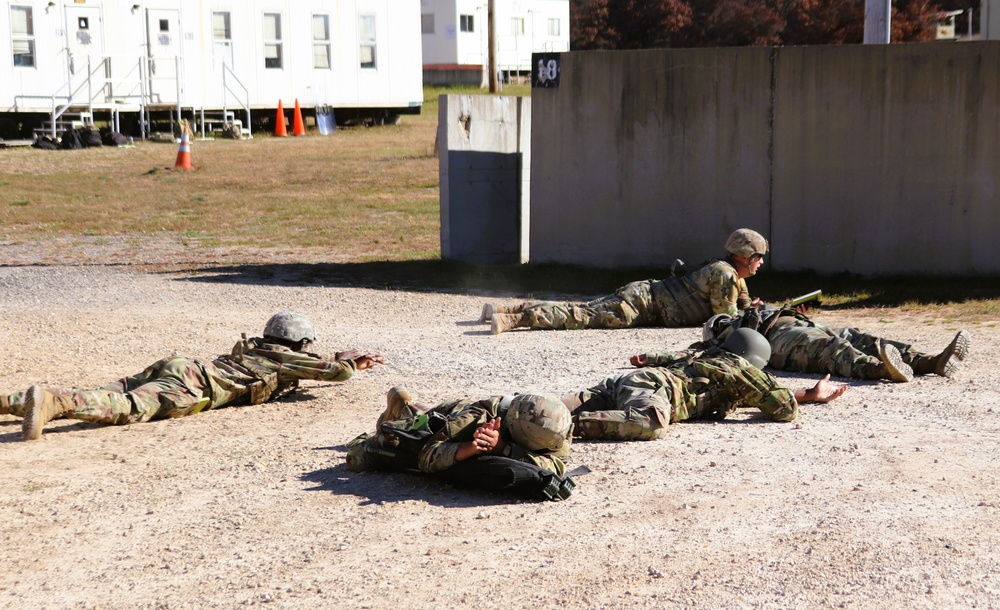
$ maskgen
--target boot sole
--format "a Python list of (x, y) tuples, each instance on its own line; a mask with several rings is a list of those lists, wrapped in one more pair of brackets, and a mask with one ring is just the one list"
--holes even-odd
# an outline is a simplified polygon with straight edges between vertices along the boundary
[(958, 371), (958, 365), (955, 360), (961, 361), (966, 358), (971, 348), (971, 335), (966, 331), (962, 330), (955, 336), (950, 344), (941, 353), (947, 357), (941, 358), (940, 363), (935, 370), (936, 374), (946, 377), (951, 377)]
[(42, 390), (39, 386), (31, 386), (25, 396), (25, 414), (22, 423), (22, 441), (37, 440), (41, 438), (44, 425), (42, 418), (42, 398), (41, 394)]
[(912, 368), (903, 361), (900, 353), (896, 347), (890, 344), (882, 343), (879, 348), (881, 359), (885, 365), (892, 381), (899, 382), (910, 382), (913, 378), (913, 373)]
[(482, 323), (490, 323), (492, 318), (493, 314), (496, 313), (494, 304), (490, 303), (486, 303), (483, 307), (480, 319), (479, 321)]

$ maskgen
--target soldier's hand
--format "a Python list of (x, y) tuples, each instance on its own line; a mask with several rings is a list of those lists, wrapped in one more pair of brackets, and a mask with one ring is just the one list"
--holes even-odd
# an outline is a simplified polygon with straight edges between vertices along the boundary
[(345, 351), (336, 353), (334, 357), (338, 360), (350, 360), (354, 361), (363, 356), (361, 352), (357, 350), (347, 350)]
[(384, 357), (380, 354), (366, 354), (355, 359), (354, 360), (356, 370), (364, 370), (372, 368), (376, 364), (384, 364)]
[(827, 403), (841, 396), (847, 389), (847, 385), (835, 385), (829, 382), (830, 378), (828, 373), (812, 388), (806, 392), (806, 401), (810, 402)]
[(801, 314), (807, 314), (810, 310), (810, 309), (809, 305), (803, 303), (796, 306), (795, 307), (795, 311)]
[(474, 433), (473, 441), (481, 452), (488, 453), (495, 449), (501, 441), (499, 429), (500, 423), (500, 418), (495, 418), (478, 427)]
[(630, 357), (630, 362), (633, 366), (638, 367), (643, 367), (647, 365), (648, 361), (646, 355), (642, 354), (637, 354)]

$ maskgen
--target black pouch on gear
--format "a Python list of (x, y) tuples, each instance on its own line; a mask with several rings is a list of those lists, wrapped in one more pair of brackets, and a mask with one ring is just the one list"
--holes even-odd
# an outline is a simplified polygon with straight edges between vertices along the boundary
[(483, 455), (460, 462), (434, 476), (457, 485), (466, 486), (495, 491), (508, 491), (514, 494), (536, 500), (562, 500), (569, 497), (575, 485), (572, 479), (560, 477), (548, 470), (533, 464), (501, 456)]

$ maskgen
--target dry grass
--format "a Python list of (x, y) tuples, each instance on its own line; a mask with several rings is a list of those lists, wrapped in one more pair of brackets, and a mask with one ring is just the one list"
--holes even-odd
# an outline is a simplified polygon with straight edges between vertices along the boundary
[[(176, 144), (139, 143), (133, 148), (105, 148), (55, 152), (30, 149), (0, 150), (0, 245), (57, 244), (55, 254), (39, 259), (46, 264), (112, 264), (117, 250), (94, 248), (95, 244), (127, 244), (118, 248), (154, 250), (170, 243), (184, 248), (183, 266), (214, 265), (221, 278), (287, 276), (302, 281), (514, 294), (525, 298), (558, 295), (592, 296), (606, 293), (635, 278), (660, 276), (662, 269), (591, 270), (566, 266), (504, 266), (481, 268), (440, 261), (438, 163), (434, 148), (437, 122), (437, 95), (444, 92), (475, 93), (478, 89), (426, 89), (422, 115), (404, 117), (401, 126), (341, 129), (328, 136), (276, 138), (260, 133), (252, 141), (193, 141), (192, 146), (193, 172), (175, 172)], [(910, 314), (995, 323), (1000, 317), (1000, 282), (995, 278), (867, 278), (848, 275), (778, 274), (766, 270), (751, 282), (755, 294), (775, 303), (819, 287), (824, 291), (824, 308), (894, 308)], [(503, 94), (530, 95), (528, 87), (506, 87)]]
[(437, 158), (434, 151), (436, 108), (435, 103), (419, 116), (406, 116), (401, 126), (341, 129), (328, 136), (276, 138), (263, 133), (248, 141), (214, 140), (192, 142), (193, 172), (172, 171), (178, 148), (173, 144), (139, 143), (133, 148), (101, 148), (72, 151), (10, 150), (0, 152), (0, 219), (5, 240), (32, 241), (55, 236), (97, 236), (170, 235), (197, 238), (210, 245), (305, 249), (336, 249), (344, 258), (401, 260), (438, 258), (439, 242)]

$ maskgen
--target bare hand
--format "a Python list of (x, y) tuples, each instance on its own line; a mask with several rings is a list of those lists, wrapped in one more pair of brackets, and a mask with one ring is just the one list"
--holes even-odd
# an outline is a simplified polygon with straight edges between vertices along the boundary
[(805, 304), (800, 304), (796, 306), (795, 307), (795, 311), (801, 314), (807, 314), (810, 310), (810, 309), (809, 305)]
[(355, 360), (363, 356), (362, 352), (355, 350), (346, 350), (346, 351), (335, 353), (335, 359), (340, 360)]
[(353, 359), (354, 361), (356, 370), (364, 370), (372, 368), (376, 364), (385, 364), (382, 354), (365, 354)]
[(847, 389), (847, 385), (835, 385), (829, 382), (831, 375), (827, 374), (812, 388), (806, 391), (805, 402), (827, 403), (841, 396)]
[(647, 366), (648, 362), (646, 355), (642, 354), (637, 354), (630, 357), (630, 362), (633, 366), (638, 367), (642, 367)]
[(501, 418), (495, 418), (479, 427), (474, 433), (473, 438), (473, 442), (479, 452), (484, 453), (498, 453), (503, 449), (504, 443), (499, 431)]
[(758, 297), (751, 300), (750, 306), (756, 308), (760, 308), (766, 305), (759, 297)]

